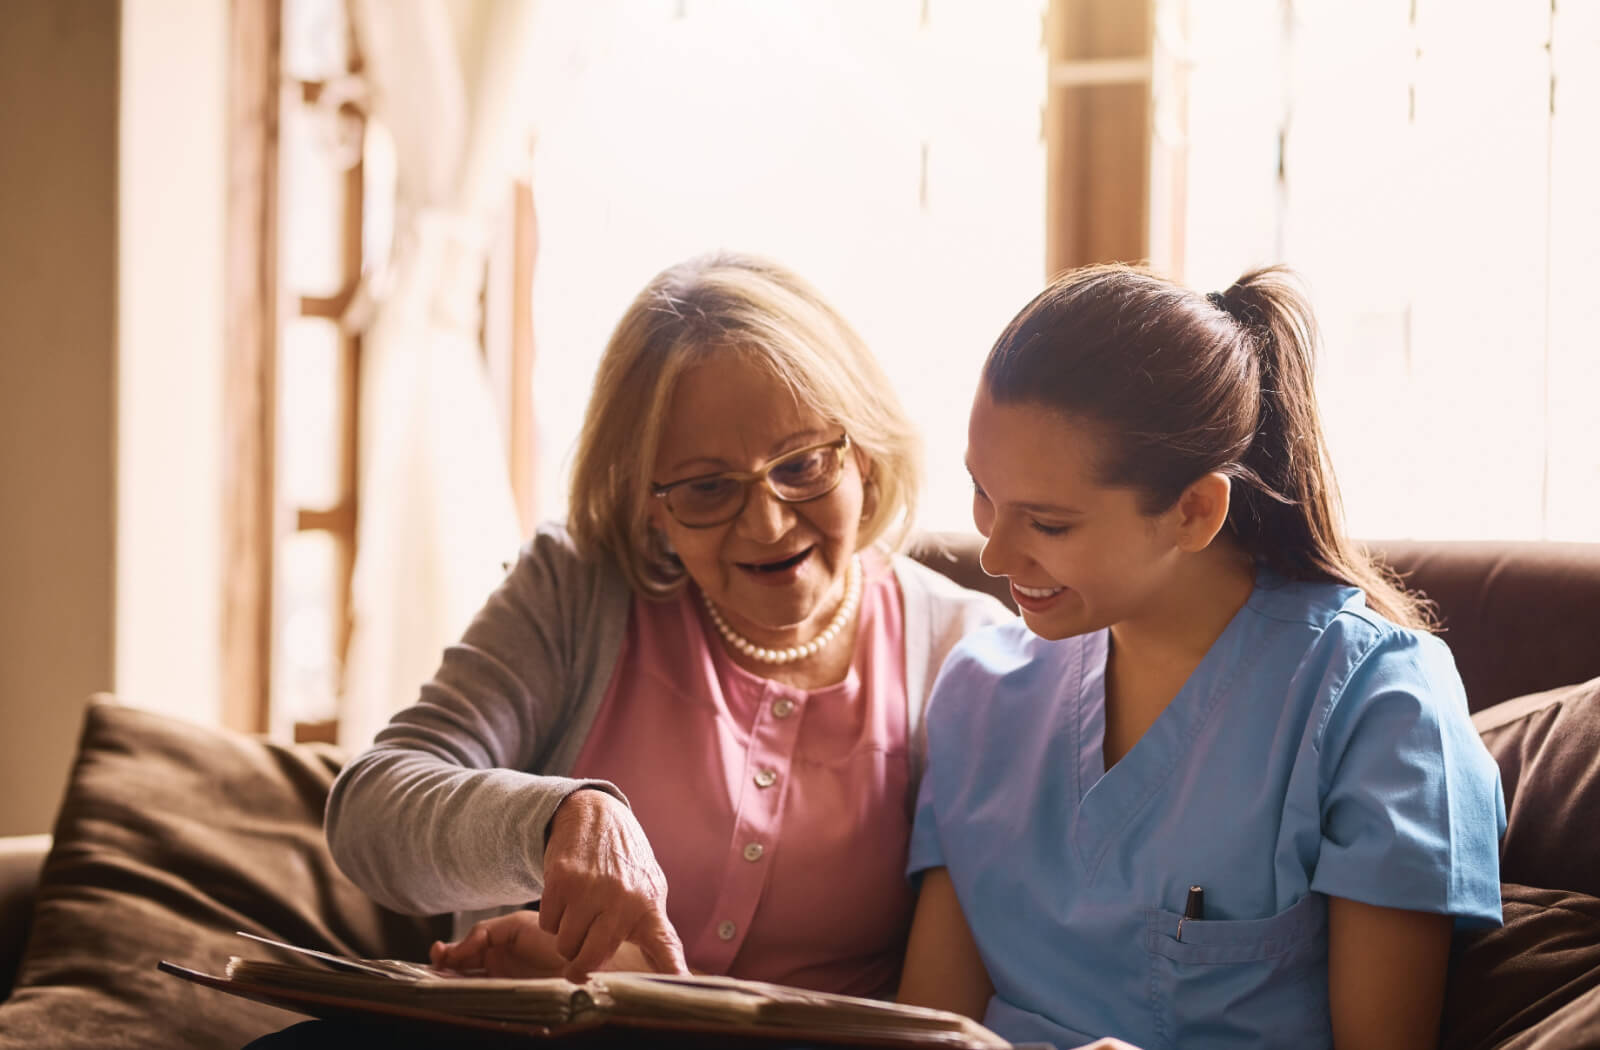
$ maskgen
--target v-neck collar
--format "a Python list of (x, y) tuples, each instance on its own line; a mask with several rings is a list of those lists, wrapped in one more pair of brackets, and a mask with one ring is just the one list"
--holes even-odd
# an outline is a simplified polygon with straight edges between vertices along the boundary
[(1066, 677), (1077, 700), (1071, 705), (1076, 764), (1076, 806), (1072, 837), (1078, 857), (1091, 881), (1107, 848), (1186, 760), (1195, 740), (1248, 660), (1249, 646), (1242, 643), (1251, 618), (1245, 615), (1251, 603), (1248, 599), (1227, 625), (1171, 701), (1140, 738), (1109, 771), (1104, 766), (1105, 707), (1105, 676), (1111, 636), (1106, 628), (1085, 636), (1074, 648), (1075, 664)]

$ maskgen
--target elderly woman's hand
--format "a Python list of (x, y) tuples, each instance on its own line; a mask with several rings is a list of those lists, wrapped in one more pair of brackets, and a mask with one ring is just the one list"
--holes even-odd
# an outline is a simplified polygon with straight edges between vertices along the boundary
[(568, 962), (563, 975), (577, 982), (609, 960), (626, 941), (636, 946), (651, 969), (665, 973), (688, 973), (682, 943), (666, 914), (667, 883), (643, 831), (629, 808), (614, 796), (599, 790), (578, 790), (561, 804), (551, 822), (546, 850), (544, 891), (538, 915), (540, 929), (555, 936), (555, 950)]

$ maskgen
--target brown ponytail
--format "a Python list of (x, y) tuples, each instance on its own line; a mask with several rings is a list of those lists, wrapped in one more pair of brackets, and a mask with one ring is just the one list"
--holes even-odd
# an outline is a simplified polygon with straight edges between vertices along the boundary
[(1090, 422), (1102, 433), (1099, 472), (1103, 483), (1139, 488), (1147, 514), (1168, 509), (1191, 482), (1208, 473), (1221, 472), (1234, 480), (1228, 523), (1240, 544), (1256, 561), (1287, 579), (1337, 582), (1361, 588), (1374, 611), (1403, 626), (1430, 630), (1432, 622), (1426, 603), (1406, 591), (1343, 532), (1341, 506), (1316, 407), (1314, 376), (1317, 330), (1309, 305), (1283, 267), (1248, 272), (1224, 292), (1203, 296), (1147, 272), (1124, 266), (1096, 266), (1063, 274), (1022, 310), (999, 338), (985, 365), (982, 382), (997, 402), (1038, 404)]

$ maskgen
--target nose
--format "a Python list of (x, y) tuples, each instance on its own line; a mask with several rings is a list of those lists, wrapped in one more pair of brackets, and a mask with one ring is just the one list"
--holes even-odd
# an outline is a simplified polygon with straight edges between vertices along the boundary
[(777, 498), (764, 484), (752, 484), (747, 493), (746, 503), (737, 520), (737, 528), (748, 537), (761, 543), (772, 543), (784, 536), (791, 526), (793, 512), (790, 505)]
[(1001, 565), (992, 535), (984, 544), (980, 551), (979, 558), (979, 566), (988, 577), (999, 577), (1008, 575)]
[(1007, 543), (1007, 529), (997, 517), (991, 523), (979, 555), (979, 566), (985, 574), (992, 577), (1013, 576), (1012, 570), (1016, 568), (1017, 556), (1015, 549)]

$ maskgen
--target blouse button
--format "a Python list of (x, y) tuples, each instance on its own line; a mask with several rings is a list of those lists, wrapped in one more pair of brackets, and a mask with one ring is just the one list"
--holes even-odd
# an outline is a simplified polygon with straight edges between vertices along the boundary
[(754, 862), (760, 859), (764, 852), (764, 848), (762, 844), (758, 842), (751, 842), (746, 845), (743, 850), (743, 856), (746, 861)]
[(772, 707), (773, 716), (779, 719), (783, 719), (789, 717), (793, 712), (795, 708), (795, 704), (791, 699), (784, 697), (775, 701)]
[(767, 788), (771, 786), (776, 782), (777, 774), (775, 770), (771, 768), (762, 768), (755, 773), (754, 778), (755, 784), (760, 788)]
[(734, 922), (730, 920), (723, 920), (718, 925), (716, 929), (717, 936), (724, 941), (732, 940), (736, 932), (736, 926)]

